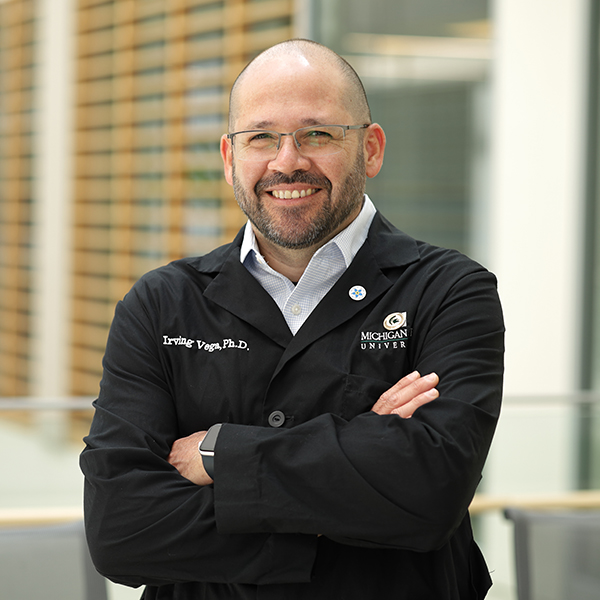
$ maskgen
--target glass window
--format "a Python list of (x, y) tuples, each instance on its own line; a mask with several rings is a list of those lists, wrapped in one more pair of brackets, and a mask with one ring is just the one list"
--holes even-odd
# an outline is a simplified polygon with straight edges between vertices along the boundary
[(467, 0), (451, 3), (444, 0), (383, 0), (373, 3), (365, 3), (358, 0), (317, 0), (314, 13), (315, 38), (342, 54), (357, 70), (367, 89), (374, 120), (380, 123), (386, 132), (388, 144), (382, 172), (367, 184), (367, 191), (377, 206), (397, 226), (413, 236), (436, 244), (461, 250), (482, 260), (486, 250), (479, 245), (486, 198), (485, 181), (487, 122), (485, 118), (490, 52), (490, 27), (487, 0)]

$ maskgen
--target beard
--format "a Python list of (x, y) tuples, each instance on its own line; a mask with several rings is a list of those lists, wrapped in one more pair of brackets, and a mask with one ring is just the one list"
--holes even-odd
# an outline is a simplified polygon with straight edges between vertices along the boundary
[[(243, 187), (236, 176), (234, 161), (232, 174), (234, 194), (241, 209), (258, 231), (269, 241), (283, 248), (294, 249), (308, 248), (321, 242), (338, 229), (355, 210), (362, 205), (366, 181), (364, 155), (361, 147), (348, 175), (337, 192), (332, 195), (332, 185), (329, 179), (302, 171), (297, 171), (289, 175), (278, 173), (260, 180), (255, 186), (252, 195)], [(266, 189), (277, 185), (303, 183), (315, 188), (319, 188), (326, 193), (326, 198), (312, 217), (314, 206), (268, 207), (261, 198), (261, 194)]]

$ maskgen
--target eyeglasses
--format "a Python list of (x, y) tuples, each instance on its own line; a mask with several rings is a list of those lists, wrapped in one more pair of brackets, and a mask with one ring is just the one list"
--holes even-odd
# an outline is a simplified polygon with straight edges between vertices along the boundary
[(303, 156), (312, 158), (334, 154), (342, 151), (347, 131), (365, 129), (369, 124), (361, 125), (323, 125), (300, 128), (291, 133), (280, 133), (275, 131), (261, 130), (248, 130), (227, 134), (227, 138), (231, 140), (237, 159), (245, 161), (262, 161), (275, 159), (279, 151), (284, 136), (292, 136), (298, 151)]

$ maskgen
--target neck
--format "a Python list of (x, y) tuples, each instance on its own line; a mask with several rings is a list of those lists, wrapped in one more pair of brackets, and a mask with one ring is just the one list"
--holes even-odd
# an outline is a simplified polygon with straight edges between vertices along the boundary
[(283, 275), (293, 282), (298, 282), (314, 254), (322, 244), (302, 249), (295, 249), (285, 248), (272, 243), (267, 240), (259, 233), (255, 231), (258, 246), (261, 253), (271, 268)]

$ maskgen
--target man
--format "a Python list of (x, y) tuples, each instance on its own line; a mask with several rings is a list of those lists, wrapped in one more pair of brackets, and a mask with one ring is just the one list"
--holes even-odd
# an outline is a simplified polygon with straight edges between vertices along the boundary
[(131, 586), (146, 585), (144, 599), (483, 599), (491, 583), (487, 568), (473, 539), (467, 509), (477, 487), (499, 413), (502, 381), (503, 323), (493, 275), (462, 255), (413, 240), (387, 223), (364, 194), (365, 180), (379, 173), (386, 139), (380, 126), (372, 123), (361, 82), (346, 62), (322, 45), (294, 39), (265, 51), (242, 72), (231, 92), (229, 133), (221, 141), (225, 175), (249, 221), (233, 242), (203, 257), (182, 259), (144, 276), (118, 306), (107, 346), (100, 397), (81, 463), (86, 478), (85, 509), (89, 545), (97, 568), (109, 578)]

